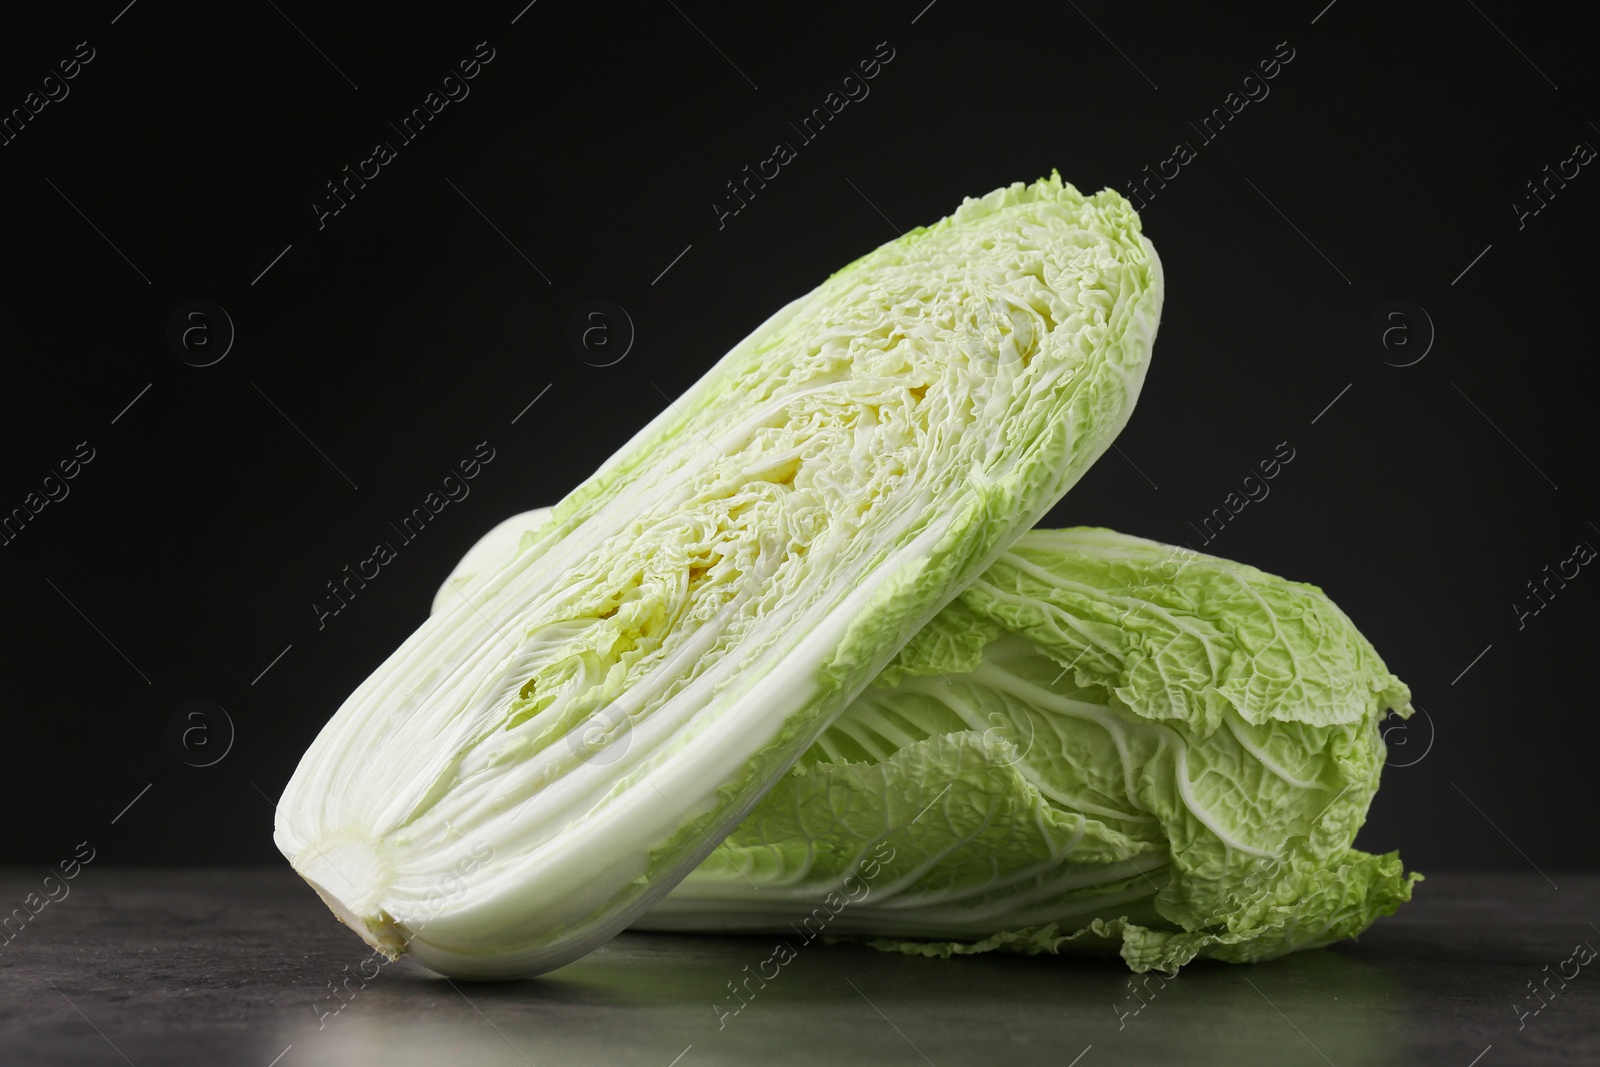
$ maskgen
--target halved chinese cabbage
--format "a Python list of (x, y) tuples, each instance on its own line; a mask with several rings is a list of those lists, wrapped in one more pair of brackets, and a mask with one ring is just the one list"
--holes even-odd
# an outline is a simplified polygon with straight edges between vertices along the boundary
[(577, 958), (638, 917), (695, 867), (909, 638), (1062, 495), (1123, 427), (1141, 386), (1162, 300), (1159, 264), (1128, 203), (1109, 190), (1087, 198), (1055, 178), (1000, 189), (869, 253), (763, 323), (555, 508), (513, 561), (415, 632), (339, 709), (304, 756), (279, 804), (275, 843), (336, 913), (375, 947), (450, 975), (484, 978), (536, 974)]

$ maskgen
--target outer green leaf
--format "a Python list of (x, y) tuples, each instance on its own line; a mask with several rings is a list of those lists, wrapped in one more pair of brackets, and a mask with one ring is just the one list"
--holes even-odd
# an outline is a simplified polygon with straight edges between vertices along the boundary
[(780, 930), (810, 914), (880, 841), (895, 855), (863, 896), (829, 917), (829, 934), (875, 935), (874, 944), (919, 953), (1118, 950), (1134, 969), (1174, 969), (1199, 954), (1235, 961), (1260, 959), (1354, 935), (1410, 897), (1410, 884), (1395, 855), (1371, 856), (1350, 847), (1378, 783), (1384, 752), (1377, 725), (1387, 708), (1410, 714), (1409, 695), (1347, 618), (1319, 590), (1234, 563), (1102, 530), (1031, 531), (919, 634), (714, 855), (638, 925), (673, 929)]

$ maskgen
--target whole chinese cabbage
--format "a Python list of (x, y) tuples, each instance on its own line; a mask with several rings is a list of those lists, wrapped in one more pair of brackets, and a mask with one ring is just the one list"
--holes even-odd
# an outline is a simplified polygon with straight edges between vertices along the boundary
[(648, 910), (715, 847), (907, 640), (1065, 492), (1125, 424), (1142, 382), (1161, 304), (1160, 267), (1128, 203), (1109, 190), (1087, 198), (1055, 178), (998, 190), (867, 254), (762, 324), (558, 505), (513, 560), (414, 633), (346, 701), (305, 754), (279, 804), (275, 843), (333, 910), (375, 947), (451, 975), (486, 978), (537, 974), (579, 957)]
[[(1259, 960), (1353, 936), (1409, 898), (1411, 883), (1395, 855), (1370, 855), (1350, 847), (1378, 784), (1384, 753), (1378, 724), (1387, 709), (1410, 715), (1409, 695), (1343, 613), (1318, 589), (1220, 559), (1103, 529), (1031, 530), (913, 639), (709, 858), (635, 927), (659, 929), (868, 936), (879, 947), (932, 955), (986, 951), (1119, 951), (1134, 970), (1172, 970), (1200, 954), (1231, 961)], [(441, 603), (494, 570), (546, 513), (537, 510), (505, 521), (474, 547), (439, 593)]]

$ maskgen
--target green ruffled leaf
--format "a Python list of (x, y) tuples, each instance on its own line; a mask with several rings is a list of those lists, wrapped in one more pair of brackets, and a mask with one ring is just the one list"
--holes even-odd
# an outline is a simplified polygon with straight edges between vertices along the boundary
[(1119, 952), (1134, 970), (1173, 970), (1199, 955), (1237, 962), (1263, 959), (1355, 935), (1409, 898), (1412, 884), (1395, 854), (1374, 856), (1350, 848), (1378, 784), (1384, 753), (1377, 726), (1387, 709), (1410, 715), (1409, 694), (1345, 615), (1319, 590), (1234, 563), (1104, 530), (1031, 531), (916, 636), (712, 855), (641, 924), (657, 928), (761, 931), (793, 929), (867, 938), (879, 948), (937, 956), (976, 952)]

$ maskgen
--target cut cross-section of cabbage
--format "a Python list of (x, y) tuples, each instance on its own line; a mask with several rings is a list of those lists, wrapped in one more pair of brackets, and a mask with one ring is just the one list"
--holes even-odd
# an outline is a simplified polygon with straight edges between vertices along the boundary
[(769, 318), (559, 504), (513, 560), (415, 632), (348, 699), (309, 748), (278, 805), (275, 843), (336, 913), (375, 947), (453, 976), (488, 978), (537, 974), (577, 958), (638, 917), (697, 865), (911, 636), (1064, 493), (1121, 430), (1138, 395), (1160, 311), (1160, 266), (1128, 203), (1109, 190), (1087, 198), (1055, 178), (998, 190), (863, 257)]

